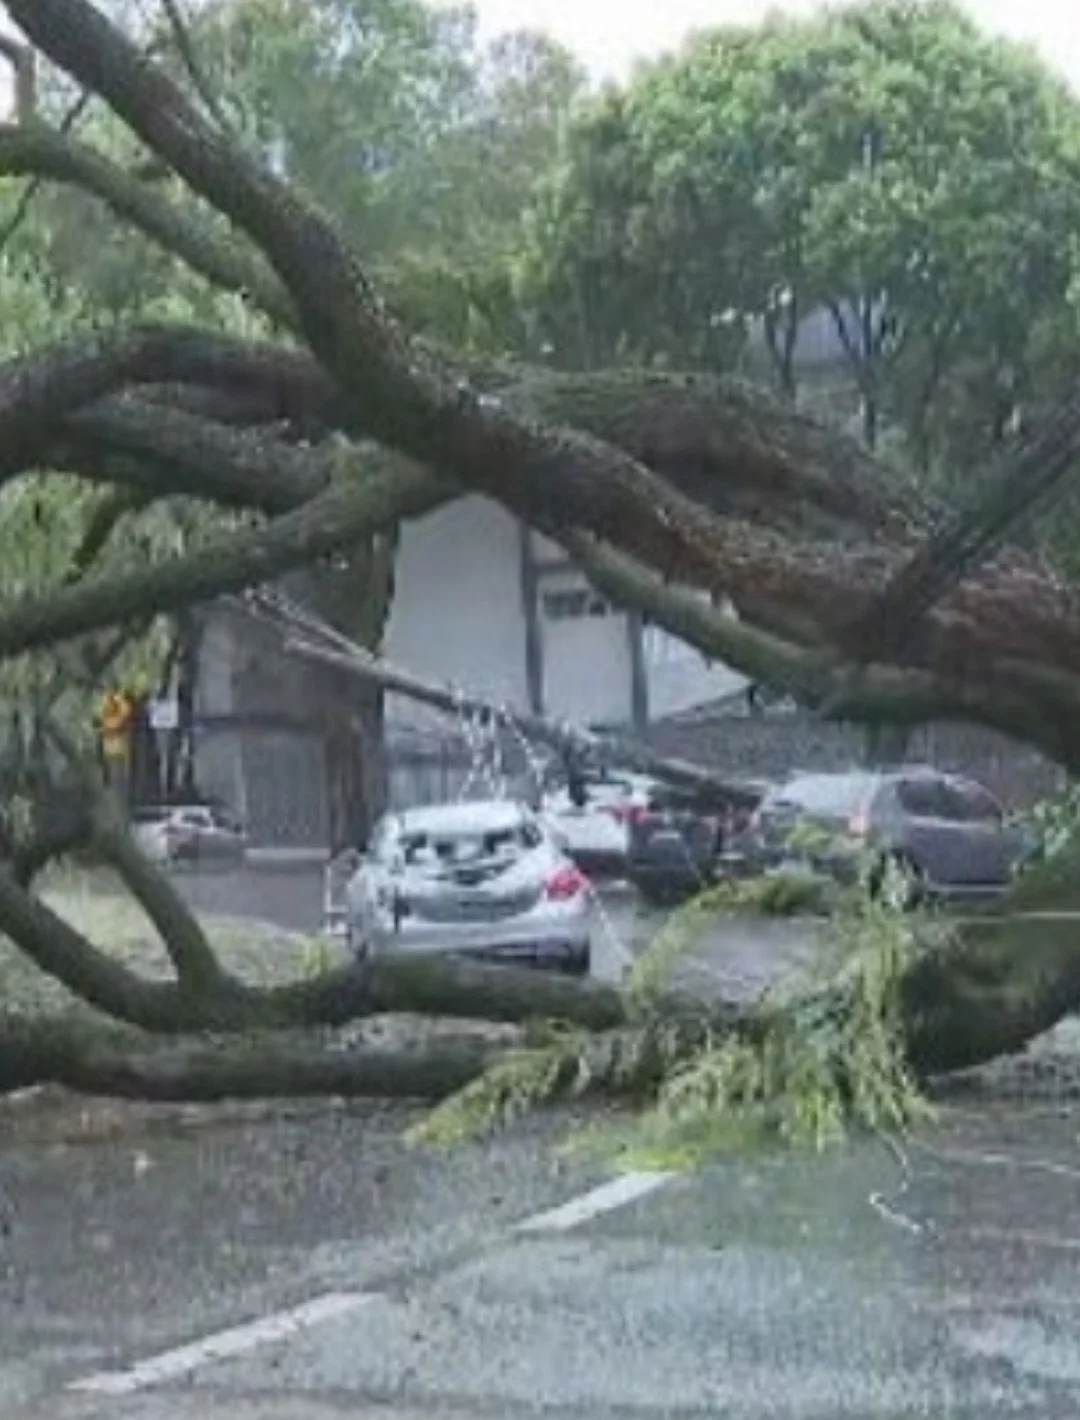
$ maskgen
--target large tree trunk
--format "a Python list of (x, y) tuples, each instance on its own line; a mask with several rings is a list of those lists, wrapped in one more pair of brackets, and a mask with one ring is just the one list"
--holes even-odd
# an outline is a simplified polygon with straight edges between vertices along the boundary
[[(989, 475), (994, 496), (953, 523), (904, 492), (891, 469), (785, 406), (729, 381), (625, 372), (574, 377), (469, 363), (414, 341), (388, 317), (352, 251), (318, 210), (254, 162), (88, 0), (5, 0), (31, 45), (103, 99), (140, 142), (224, 220), (211, 225), (101, 156), (42, 124), (0, 129), (0, 172), (37, 174), (82, 186), (213, 283), (245, 297), (293, 342), (261, 345), (178, 328), (149, 328), (61, 346), (0, 368), (0, 482), (37, 469), (61, 469), (121, 489), (121, 507), (179, 494), (254, 513), (257, 525), (225, 534), (185, 556), (133, 571), (92, 573), (108, 536), (89, 537), (74, 575), (50, 595), (0, 605), (0, 657), (8, 660), (271, 582), (296, 569), (313, 568), (315, 608), (362, 647), (378, 648), (392, 585), (365, 552), (389, 529), (466, 491), (481, 492), (564, 545), (602, 591), (758, 681), (835, 717), (904, 726), (938, 715), (975, 720), (1026, 740), (1071, 768), (1080, 768), (1080, 616), (1073, 590), (1000, 543), (1019, 517), (1060, 487), (1080, 448), (1080, 399), (1073, 398)], [(98, 843), (164, 938), (176, 979), (145, 982), (52, 915), (25, 885), (52, 845), (15, 852), (15, 873), (0, 873), (0, 929), (35, 962), (100, 1011), (155, 1036), (311, 1029), (382, 1009), (520, 1021), (539, 1014), (598, 1032), (634, 1030), (621, 995), (603, 987), (425, 961), (360, 964), (268, 992), (232, 981), (170, 885), (134, 853), (99, 805), (86, 813)], [(413, 1089), (432, 1094), (478, 1067), (483, 1052), (392, 1074), (370, 1057), (332, 1058), (329, 1045), (284, 1040), (147, 1047), (108, 1037), (14, 1029), (0, 1049), (0, 1074), (13, 1083), (37, 1078), (164, 1097), (309, 1089)], [(904, 1028), (913, 1065), (923, 1071), (957, 1067), (1018, 1044), (1079, 1004), (1080, 984), (1068, 934), (1039, 930), (1038, 950), (983, 929), (916, 963), (904, 987)], [(353, 843), (377, 800), (377, 772), (359, 758), (375, 741), (375, 695), (354, 730), (359, 695), (350, 676), (329, 698), (328, 731), (341, 767), (334, 837)], [(687, 1037), (761, 1029), (762, 1012), (730, 1005), (701, 1010), (667, 999), (657, 1010), (686, 1024)]]

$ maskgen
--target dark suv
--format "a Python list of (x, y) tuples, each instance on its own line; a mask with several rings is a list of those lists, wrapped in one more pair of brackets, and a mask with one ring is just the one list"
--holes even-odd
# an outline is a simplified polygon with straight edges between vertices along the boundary
[(763, 783), (735, 783), (691, 789), (657, 784), (650, 792), (648, 805), (631, 821), (627, 874), (645, 901), (655, 905), (671, 905), (700, 891), (722, 871), (740, 835), (744, 833), (767, 787)]
[(861, 853), (867, 850), (879, 864), (894, 863), (911, 881), (914, 895), (930, 899), (973, 898), (1001, 894), (1026, 848), (1022, 833), (1006, 823), (1001, 805), (984, 787), (969, 779), (923, 766), (878, 770), (796, 774), (764, 796), (747, 833), (747, 850), (757, 868), (808, 868), (844, 879), (853, 878)]

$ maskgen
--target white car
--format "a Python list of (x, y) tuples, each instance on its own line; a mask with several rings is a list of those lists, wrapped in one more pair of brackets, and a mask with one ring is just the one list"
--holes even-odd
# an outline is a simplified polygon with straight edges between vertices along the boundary
[(411, 951), (444, 952), (511, 964), (544, 966), (585, 975), (590, 967), (591, 886), (581, 870), (563, 853), (538, 817), (524, 804), (498, 800), (416, 808), (387, 814), (376, 826), (366, 852), (345, 888), (345, 920), (348, 945), (359, 954)]
[(584, 775), (586, 795), (585, 804), (575, 804), (565, 784), (552, 788), (543, 796), (541, 813), (556, 839), (574, 861), (590, 876), (618, 877), (627, 872), (631, 821), (647, 812), (656, 781), (645, 775), (590, 769)]
[(170, 806), (159, 805), (136, 809), (133, 815), (132, 832), (136, 842), (151, 859), (159, 863), (174, 863), (184, 861), (239, 863), (245, 859), (247, 838), (243, 828), (226, 811), (211, 805), (194, 804)]

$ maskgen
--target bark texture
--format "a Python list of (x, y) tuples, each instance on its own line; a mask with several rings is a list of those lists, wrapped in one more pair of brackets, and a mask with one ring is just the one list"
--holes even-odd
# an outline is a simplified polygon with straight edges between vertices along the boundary
[[(573, 377), (496, 362), (469, 362), (413, 339), (387, 314), (350, 245), (320, 211), (258, 164), (89, 0), (5, 0), (29, 43), (92, 92), (225, 223), (210, 223), (87, 147), (33, 119), (0, 127), (0, 172), (77, 185), (218, 287), (243, 294), (280, 337), (263, 343), (165, 325), (62, 345), (0, 367), (0, 481), (54, 468), (111, 488), (68, 581), (47, 596), (0, 604), (0, 658), (12, 658), (182, 610), (304, 570), (315, 609), (362, 648), (376, 648), (392, 592), (392, 541), (400, 524), (466, 492), (481, 492), (562, 543), (600, 588), (711, 655), (829, 715), (903, 727), (934, 716), (972, 719), (1026, 740), (1071, 769), (1080, 768), (1080, 615), (1073, 589), (1003, 542), (1018, 518), (1054, 497), (1074, 463), (1080, 435), (1080, 399), (1070, 399), (988, 475), (990, 497), (955, 516), (917, 500), (897, 474), (846, 440), (741, 383), (712, 377), (615, 372)], [(625, 1000), (611, 988), (429, 960), (358, 965), (272, 990), (254, 990), (227, 975), (198, 923), (84, 783), (85, 796), (56, 832), (13, 847), (13, 871), (0, 873), (0, 929), (40, 967), (120, 1026), (0, 1025), (0, 1089), (39, 1080), (156, 1098), (370, 1090), (436, 1096), (472, 1077), (489, 1055), (474, 1043), (406, 1060), (338, 1049), (316, 1032), (377, 1011), (406, 1011), (519, 1023), (539, 1014), (601, 1033), (633, 1029)], [(1018, 955), (1012, 929), (986, 925), (921, 958), (905, 984), (905, 1025), (913, 1063), (922, 1071), (958, 1068), (1018, 1044), (1080, 1004), (1080, 977), (1068, 932), (1048, 932)], [(41, 864), (91, 836), (162, 934), (176, 972), (173, 982), (143, 981), (50, 912), (28, 885)], [(352, 841), (379, 801), (378, 767), (363, 748), (377, 737), (381, 689), (394, 678), (347, 655), (328, 665), (327, 721), (343, 757), (335, 836)], [(94, 570), (122, 513), (178, 494), (252, 513), (250, 527), (131, 574)], [(691, 1031), (755, 1030), (756, 1015), (729, 1005), (665, 1001), (657, 1009)], [(353, 687), (359, 674), (369, 687), (358, 710)]]

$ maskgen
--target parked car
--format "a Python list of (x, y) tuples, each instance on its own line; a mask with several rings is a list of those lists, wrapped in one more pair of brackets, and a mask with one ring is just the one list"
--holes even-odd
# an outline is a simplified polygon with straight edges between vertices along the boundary
[(541, 800), (541, 813), (557, 840), (578, 866), (591, 877), (623, 877), (627, 871), (631, 823), (646, 810), (657, 781), (645, 775), (591, 767), (583, 771), (580, 782), (581, 796), (574, 794), (560, 770), (549, 782)]
[(671, 905), (692, 895), (711, 883), (719, 873), (732, 870), (739, 855), (739, 835), (745, 831), (768, 786), (763, 782), (749, 782), (690, 789), (666, 785), (654, 786), (646, 809), (631, 821), (627, 874), (645, 901), (655, 905)]
[(968, 778), (920, 766), (795, 775), (765, 795), (748, 830), (748, 851), (758, 869), (810, 869), (845, 880), (853, 880), (861, 853), (869, 850), (877, 865), (894, 864), (909, 882), (911, 900), (973, 899), (996, 896), (1005, 890), (1026, 850), (1023, 832), (1007, 823), (1000, 803), (982, 786)]
[(495, 962), (546, 967), (584, 975), (590, 968), (591, 885), (578, 866), (562, 851), (539, 816), (522, 803), (498, 800), (415, 808), (386, 815), (376, 826), (368, 847), (345, 889), (347, 941), (357, 954), (414, 951), (447, 952)]
[(160, 863), (194, 862), (239, 863), (245, 859), (248, 835), (235, 817), (221, 806), (209, 804), (158, 805), (138, 807), (132, 815), (132, 829), (136, 841), (151, 858)]

